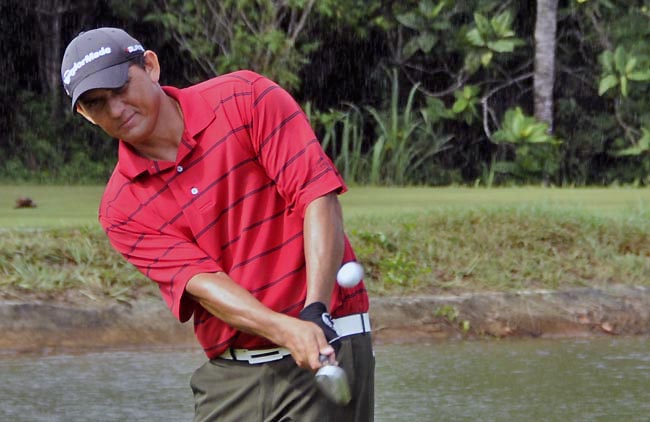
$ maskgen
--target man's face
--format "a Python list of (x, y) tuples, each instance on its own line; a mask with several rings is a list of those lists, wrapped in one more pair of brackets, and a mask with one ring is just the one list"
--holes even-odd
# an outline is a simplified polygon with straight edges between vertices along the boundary
[(151, 72), (147, 63), (145, 61), (145, 70), (136, 65), (130, 65), (128, 80), (122, 87), (114, 89), (93, 89), (83, 94), (80, 98), (76, 109), (89, 120), (99, 126), (112, 137), (121, 139), (137, 148), (138, 144), (145, 143), (150, 139), (156, 127), (160, 108), (160, 88), (157, 83), (157, 74)]

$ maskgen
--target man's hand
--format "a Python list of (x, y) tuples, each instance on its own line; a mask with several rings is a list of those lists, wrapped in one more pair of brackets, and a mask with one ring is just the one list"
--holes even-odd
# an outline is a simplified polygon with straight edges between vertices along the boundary
[(299, 316), (301, 320), (313, 322), (322, 330), (328, 343), (332, 345), (335, 352), (338, 352), (340, 348), (340, 343), (338, 339), (339, 336), (335, 329), (332, 319), (324, 303), (320, 302), (313, 302), (301, 311)]
[(286, 326), (285, 336), (280, 343), (291, 351), (291, 354), (298, 366), (315, 372), (322, 367), (324, 363), (320, 359), (320, 355), (331, 356), (335, 356), (335, 350), (327, 341), (321, 328), (311, 322), (288, 317), (291, 321), (289, 322), (290, 326)]

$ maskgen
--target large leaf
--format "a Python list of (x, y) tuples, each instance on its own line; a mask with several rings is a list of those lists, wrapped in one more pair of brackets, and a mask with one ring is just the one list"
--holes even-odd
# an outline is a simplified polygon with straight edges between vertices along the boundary
[(598, 94), (601, 96), (606, 92), (612, 88), (618, 85), (619, 81), (619, 79), (614, 75), (609, 74), (600, 81), (599, 86)]
[(464, 98), (469, 99), (476, 97), (480, 91), (480, 88), (474, 85), (466, 85), (463, 89), (462, 94)]
[(645, 128), (640, 129), (642, 130), (643, 135), (641, 139), (639, 139), (638, 144), (640, 147), (646, 150), (650, 150), (650, 131)]
[(437, 37), (432, 33), (428, 32), (424, 32), (419, 36), (417, 38), (417, 42), (420, 50), (427, 54), (432, 50), (437, 41)]
[(417, 30), (421, 29), (420, 18), (413, 12), (409, 12), (404, 14), (396, 16), (397, 21), (403, 25), (407, 27), (412, 29)]
[(635, 81), (645, 81), (650, 80), (650, 70), (645, 70), (647, 71), (639, 71), (630, 73), (627, 75), (628, 79)]
[(477, 28), (481, 34), (489, 34), (492, 32), (492, 28), (488, 19), (480, 13), (476, 12), (475, 14), (474, 12), (474, 20), (476, 24)]
[(603, 69), (604, 73), (610, 74), (615, 73), (613, 53), (607, 50), (599, 55), (598, 59)]
[(637, 142), (637, 144), (627, 148), (620, 150), (616, 151), (611, 155), (618, 156), (638, 156), (649, 151), (650, 151), (650, 131), (646, 128), (641, 128), (643, 134), (641, 138)]
[(538, 122), (533, 124), (528, 127), (529, 131), (529, 135), (527, 138), (527, 143), (550, 143), (553, 141), (553, 137), (548, 133), (548, 124), (543, 122)]
[(490, 63), (493, 57), (493, 53), (492, 51), (488, 51), (481, 54), (481, 64), (485, 67), (487, 67)]
[(466, 38), (471, 45), (478, 47), (482, 47), (486, 45), (486, 43), (481, 34), (477, 28), (473, 28), (466, 33)]
[(526, 125), (524, 116), (521, 108), (517, 107), (515, 110), (508, 115), (506, 112), (506, 119), (509, 120), (509, 124), (514, 135), (518, 138), (524, 135), (524, 130)]
[(405, 44), (402, 51), (403, 59), (407, 59), (414, 55), (420, 48), (419, 41), (419, 37), (413, 37)]
[(626, 76), (621, 76), (620, 81), (621, 92), (624, 97), (627, 97), (628, 95), (629, 90), (628, 87), (628, 80)]
[(471, 75), (475, 73), (481, 67), (480, 56), (477, 52), (470, 52), (465, 56), (464, 65), (465, 70)]
[(459, 114), (463, 112), (467, 107), (469, 103), (467, 99), (461, 97), (457, 99), (454, 103), (452, 107), (452, 111), (456, 114)]
[(496, 52), (501, 53), (511, 52), (514, 50), (515, 44), (512, 40), (500, 40), (496, 41), (487, 43), (487, 47), (492, 50)]
[(491, 25), (494, 30), (496, 34), (502, 37), (507, 36), (513, 36), (511, 35), (507, 35), (507, 33), (513, 34), (510, 28), (512, 20), (511, 14), (507, 10), (505, 12), (493, 18), (492, 19)]
[(612, 155), (617, 156), (638, 156), (645, 152), (646, 151), (642, 148), (638, 146), (634, 146), (632, 147), (631, 147), (616, 151), (612, 153)]
[(625, 73), (625, 68), (627, 61), (627, 56), (625, 50), (620, 46), (618, 47), (617, 47), (614, 53), (614, 61), (615, 67), (618, 72), (622, 74)]
[(633, 57), (632, 57), (628, 59), (625, 68), (625, 72), (624, 72), (626, 75), (633, 72), (637, 62), (637, 58)]
[(447, 2), (445, 1), (440, 1), (435, 7), (431, 8), (431, 7), (428, 3), (432, 3), (428, 1), (422, 1), (419, 6), (419, 7), (423, 14), (427, 14), (427, 11), (431, 11), (428, 14), (429, 17), (433, 18), (437, 17), (444, 8), (445, 7)]

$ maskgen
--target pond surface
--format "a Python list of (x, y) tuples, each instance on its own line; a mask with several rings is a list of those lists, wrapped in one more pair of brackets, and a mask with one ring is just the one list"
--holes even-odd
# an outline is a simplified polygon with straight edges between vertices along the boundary
[[(413, 345), (377, 345), (376, 421), (650, 421), (650, 339), (639, 337), (568, 340), (521, 340), (453, 342)], [(199, 350), (179, 349), (133, 350), (45, 356), (0, 356), (0, 421), (190, 421), (194, 412), (189, 382), (192, 371), (205, 359)]]

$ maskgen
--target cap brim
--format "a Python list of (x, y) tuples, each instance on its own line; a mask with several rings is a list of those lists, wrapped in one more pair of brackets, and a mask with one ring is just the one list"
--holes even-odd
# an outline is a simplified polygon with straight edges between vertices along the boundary
[(121, 87), (128, 81), (128, 70), (130, 65), (130, 61), (127, 61), (101, 70), (90, 75), (81, 81), (76, 87), (73, 92), (72, 99), (72, 111), (75, 111), (77, 102), (80, 96), (86, 92), (93, 89), (112, 89)]

